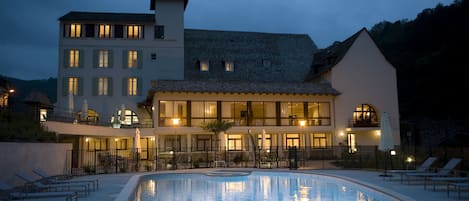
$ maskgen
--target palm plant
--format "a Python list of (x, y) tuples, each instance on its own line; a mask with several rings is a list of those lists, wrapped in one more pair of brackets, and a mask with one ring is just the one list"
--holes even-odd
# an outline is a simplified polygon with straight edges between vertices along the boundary
[[(219, 142), (220, 136), (220, 134), (225, 132), (231, 128), (234, 124), (233, 122), (222, 120), (216, 120), (206, 123), (202, 124), (201, 127), (203, 130), (208, 131), (213, 133), (216, 140), (215, 139), (217, 149), (216, 150), (217, 153), (220, 148), (220, 144)], [(219, 153), (215, 154), (218, 155), (218, 154)]]

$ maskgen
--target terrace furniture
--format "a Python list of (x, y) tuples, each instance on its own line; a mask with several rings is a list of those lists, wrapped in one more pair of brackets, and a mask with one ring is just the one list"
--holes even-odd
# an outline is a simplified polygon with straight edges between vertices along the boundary
[(413, 177), (422, 178), (425, 180), (432, 177), (445, 177), (450, 176), (451, 171), (463, 160), (460, 158), (452, 158), (451, 160), (447, 162), (445, 166), (438, 170), (438, 172), (434, 172), (414, 173), (406, 173), (404, 174), (406, 177), (409, 185), (410, 181), (410, 178)]
[(37, 180), (26, 174), (21, 172), (18, 172), (14, 174), (26, 182), (26, 184), (25, 185), (30, 188), (42, 190), (40, 191), (70, 191), (73, 189), (78, 189), (83, 192), (87, 195), (89, 194), (89, 189), (87, 184), (78, 184), (80, 183), (74, 184), (48, 184), (43, 182), (45, 181), (41, 180)]
[[(64, 175), (59, 175), (51, 176), (41, 169), (37, 168), (36, 168), (32, 170), (32, 172), (39, 176), (48, 183), (51, 184), (57, 184), (76, 183), (85, 183), (87, 184), (89, 189), (97, 190), (99, 186), (99, 182), (98, 179), (88, 180), (79, 179), (77, 180), (70, 180), (71, 178), (70, 176)], [(92, 188), (89, 187), (91, 186)]]
[(29, 191), (26, 187), (18, 188), (14, 188), (5, 183), (1, 181), (0, 182), (0, 191), (1, 193), (0, 200), (5, 200), (9, 201), (15, 199), (23, 199), (42, 198), (61, 197), (65, 197), (66, 201), (78, 200), (78, 197), (77, 192), (70, 191), (50, 192), (37, 192)]
[(403, 175), (407, 173), (421, 173), (426, 172), (430, 169), (432, 164), (437, 160), (437, 157), (428, 157), (423, 163), (414, 170), (389, 170), (386, 172), (393, 174), (400, 174), (401, 184), (403, 181)]
[(431, 182), (433, 185), (433, 189), (435, 192), (436, 188), (436, 185), (440, 184), (457, 183), (465, 182), (469, 182), (469, 177), (431, 177), (425, 180), (424, 181), (424, 190), (425, 188), (426, 190), (427, 182)]
[(458, 199), (461, 199), (461, 190), (464, 189), (469, 189), (469, 183), (467, 182), (459, 183), (461, 182), (457, 182), (453, 183), (448, 183), (447, 186), (447, 195), (449, 198), (451, 189), (455, 189), (457, 191), (458, 195)]

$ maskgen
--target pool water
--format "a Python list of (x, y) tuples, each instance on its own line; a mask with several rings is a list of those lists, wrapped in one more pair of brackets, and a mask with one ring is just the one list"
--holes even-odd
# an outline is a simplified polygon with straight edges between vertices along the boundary
[(377, 201), (397, 200), (379, 192), (342, 179), (320, 175), (282, 172), (259, 172), (255, 171), (248, 175), (225, 175), (219, 176), (215, 175), (193, 174), (158, 174), (143, 176), (135, 191), (135, 201), (168, 201), (172, 200), (177, 201), (269, 201), (273, 200), (280, 201), (313, 201)]

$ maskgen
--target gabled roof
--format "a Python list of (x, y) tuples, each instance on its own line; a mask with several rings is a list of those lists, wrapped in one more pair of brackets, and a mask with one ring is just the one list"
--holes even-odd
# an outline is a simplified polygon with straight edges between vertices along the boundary
[[(155, 10), (155, 1), (157, 0), (151, 0), (150, 3), (150, 10)], [(184, 9), (186, 9), (188, 2), (188, 0), (184, 0)]]
[(335, 96), (340, 94), (337, 90), (333, 89), (330, 84), (321, 84), (301, 82), (259, 82), (237, 81), (227, 81), (223, 82), (217, 81), (201, 81), (179, 80), (156, 80), (151, 91), (156, 92), (181, 92), (204, 93), (247, 93), (252, 94), (256, 93), (261, 94), (261, 93), (270, 94), (291, 94), (314, 95), (331, 95)]
[(88, 21), (93, 22), (97, 21), (110, 22), (120, 22), (139, 23), (143, 23), (147, 22), (150, 23), (155, 21), (154, 14), (131, 13), (118, 13), (96, 12), (80, 12), (72, 11), (63, 16), (58, 19), (61, 21), (82, 21), (86, 22)]
[(330, 70), (341, 61), (349, 49), (358, 37), (363, 31), (367, 32), (366, 28), (362, 28), (362, 29), (345, 40), (341, 42), (336, 42), (330, 46), (317, 52), (314, 56), (313, 62), (310, 71), (306, 77), (306, 81), (310, 81), (320, 76), (324, 73)]

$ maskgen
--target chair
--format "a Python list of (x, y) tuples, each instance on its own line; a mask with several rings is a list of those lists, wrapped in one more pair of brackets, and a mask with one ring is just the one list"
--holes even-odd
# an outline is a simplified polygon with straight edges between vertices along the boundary
[(459, 182), (455, 183), (448, 183), (447, 190), (447, 195), (449, 198), (451, 189), (455, 189), (457, 191), (458, 195), (458, 199), (461, 199), (461, 190), (464, 189), (469, 189), (469, 183), (466, 182), (462, 183)]
[(16, 172), (15, 175), (25, 181), (26, 183), (25, 185), (30, 188), (33, 188), (41, 190), (50, 191), (69, 191), (72, 189), (78, 189), (84, 192), (86, 196), (87, 195), (89, 194), (89, 189), (87, 184), (52, 184), (42, 183), (45, 182), (41, 180), (37, 180), (26, 174), (21, 172)]
[(7, 200), (9, 201), (15, 199), (21, 199), (42, 198), (61, 197), (65, 197), (67, 201), (78, 200), (77, 192), (70, 191), (52, 192), (33, 192), (29, 191), (25, 188), (14, 188), (5, 183), (1, 181), (0, 182), (0, 190), (2, 193), (0, 199), (3, 200)]
[(389, 170), (386, 172), (393, 174), (400, 174), (401, 182), (403, 181), (403, 175), (407, 173), (420, 173), (427, 172), (431, 167), (437, 159), (437, 157), (428, 157), (423, 163), (414, 170)]
[(432, 177), (445, 177), (449, 176), (451, 172), (462, 160), (461, 158), (452, 158), (451, 160), (447, 162), (445, 166), (438, 170), (440, 171), (436, 172), (432, 172), (416, 173), (406, 173), (404, 174), (407, 178), (408, 183), (410, 183), (410, 177), (419, 177), (424, 179), (425, 180)]
[[(75, 180), (70, 180), (71, 177), (70, 177), (66, 175), (56, 175), (52, 176), (46, 173), (46, 172), (39, 168), (36, 168), (31, 171), (42, 178), (42, 179), (47, 181), (47, 183), (57, 184), (76, 183), (87, 183), (85, 184), (91, 185), (93, 190), (97, 190), (99, 185), (99, 183), (98, 179), (90, 180), (81, 180), (83, 179)], [(91, 190), (90, 186), (87, 187)]]

